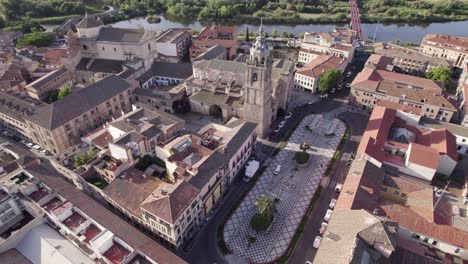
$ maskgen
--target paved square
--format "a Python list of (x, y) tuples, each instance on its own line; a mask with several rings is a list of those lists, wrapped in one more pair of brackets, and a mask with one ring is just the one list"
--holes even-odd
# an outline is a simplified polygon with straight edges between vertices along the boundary
[[(259, 263), (272, 262), (284, 254), (296, 231), (319, 183), (347, 128), (343, 122), (330, 116), (317, 114), (308, 116), (304, 119), (291, 136), (286, 145), (270, 163), (268, 167), (258, 180), (256, 184), (247, 195), (240, 205), (227, 221), (223, 231), (225, 242), (232, 253), (241, 256), (247, 261), (253, 263)], [(257, 234), (250, 226), (250, 219), (256, 212), (255, 203), (262, 193), (272, 200), (277, 197), (281, 200), (277, 205), (277, 212), (274, 220), (269, 230)], [(309, 163), (303, 167), (296, 166), (294, 159), (295, 152), (300, 151), (299, 147), (302, 142), (308, 143), (313, 149), (307, 151), (310, 155)], [(248, 236), (255, 236), (257, 241), (249, 246)], [(277, 175), (272, 174), (277, 165), (281, 165), (281, 172)], [(297, 171), (293, 171), (295, 167), (299, 167)]]

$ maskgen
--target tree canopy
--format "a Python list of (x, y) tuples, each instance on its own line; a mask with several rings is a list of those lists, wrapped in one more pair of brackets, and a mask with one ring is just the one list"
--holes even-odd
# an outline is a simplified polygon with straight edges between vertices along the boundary
[(341, 71), (335, 68), (333, 68), (326, 72), (320, 77), (319, 82), (319, 91), (323, 94), (327, 92), (333, 88), (337, 85), (341, 77)]
[(33, 33), (25, 34), (23, 38), (17, 42), (17, 46), (31, 46), (42, 47), (46, 47), (52, 44), (54, 37), (52, 33), (42, 32), (37, 32)]
[(445, 67), (434, 67), (436, 68), (432, 68), (426, 73), (426, 77), (429, 79), (443, 82), (445, 86), (445, 87), (447, 90), (450, 83), (450, 79), (451, 73), (449, 68)]

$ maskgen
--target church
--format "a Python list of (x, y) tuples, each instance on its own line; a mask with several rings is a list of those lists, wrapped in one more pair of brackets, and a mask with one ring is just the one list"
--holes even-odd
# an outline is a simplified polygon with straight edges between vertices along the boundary
[(271, 124), (277, 117), (278, 112), (286, 109), (293, 85), (294, 71), (294, 62), (288, 59), (274, 59), (266, 42), (263, 29), (261, 24), (255, 44), (251, 47), (249, 55), (235, 61), (228, 61), (215, 59), (198, 61), (193, 64), (193, 75), (185, 83), (192, 111), (210, 115), (226, 121), (233, 117), (241, 118), (246, 121), (257, 123), (257, 134), (261, 137), (266, 136)]

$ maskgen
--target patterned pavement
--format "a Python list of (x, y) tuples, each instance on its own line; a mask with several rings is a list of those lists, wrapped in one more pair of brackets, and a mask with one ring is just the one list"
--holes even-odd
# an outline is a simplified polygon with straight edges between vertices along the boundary
[[(258, 181), (226, 223), (224, 229), (224, 239), (231, 252), (252, 263), (272, 262), (284, 254), (295, 232), (332, 157), (344, 133), (346, 128), (343, 122), (332, 117), (317, 114), (308, 116), (304, 119), (291, 136), (285, 147), (276, 155)], [(250, 226), (250, 219), (255, 213), (255, 202), (262, 193), (272, 200), (277, 197), (280, 201), (277, 206), (278, 211), (269, 230), (257, 234)], [(293, 160), (296, 151), (301, 151), (298, 146), (305, 141), (313, 148), (308, 151), (311, 156), (309, 163), (303, 167), (298, 167), (298, 171), (293, 171), (296, 166)], [(272, 174), (277, 165), (281, 165), (281, 172), (277, 175)], [(256, 242), (249, 245), (248, 236), (256, 237)], [(327, 137), (323, 135), (334, 132), (335, 136)], [(306, 129), (307, 124), (313, 131)]]

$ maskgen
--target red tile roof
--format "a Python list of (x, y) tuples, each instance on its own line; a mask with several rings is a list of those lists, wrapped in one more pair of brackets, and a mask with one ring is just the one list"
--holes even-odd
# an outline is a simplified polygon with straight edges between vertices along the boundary
[(419, 115), (421, 114), (421, 108), (418, 108), (416, 107), (398, 103), (386, 100), (378, 100), (376, 104), (377, 105), (390, 109), (403, 111), (404, 112), (411, 113)]
[(439, 157), (439, 153), (434, 149), (430, 147), (422, 145), (415, 143), (411, 143), (410, 146), (410, 151), (408, 159), (409, 162), (416, 164), (436, 170), (438, 166)]
[(330, 55), (321, 55), (316, 58), (296, 71), (299, 74), (315, 78), (319, 77), (328, 71), (334, 68), (338, 69), (347, 62), (346, 60), (336, 56)]
[(463, 248), (468, 248), (468, 232), (452, 226), (435, 224), (429, 221), (411, 209), (402, 205), (390, 202), (387, 201), (380, 206), (384, 213), (390, 219), (398, 222), (400, 227), (403, 227), (409, 230), (435, 238), (435, 239), (447, 242)]
[(453, 46), (452, 47), (452, 48), (457, 47), (462, 47), (468, 49), (468, 38), (466, 37), (458, 37), (449, 35), (441, 34), (428, 34), (423, 38), (422, 42), (426, 45), (428, 41), (437, 43), (441, 44), (444, 48), (449, 48), (450, 46), (449, 45)]
[(417, 146), (414, 148), (415, 153), (423, 153), (429, 155), (427, 160), (420, 160), (416, 155), (412, 157), (413, 162), (431, 168), (437, 168), (438, 161), (429, 166), (428, 162), (434, 162), (435, 158), (434, 152), (438, 155), (448, 155), (452, 160), (457, 161), (458, 157), (456, 141), (455, 136), (446, 129), (436, 130), (429, 130), (408, 125), (405, 121), (397, 116), (397, 110), (392, 109), (376, 105), (373, 110), (366, 129), (363, 135), (359, 146), (357, 152), (366, 154), (381, 162), (385, 160), (389, 161), (386, 157), (382, 147), (389, 142), (388, 136), (389, 132), (392, 127), (404, 128), (414, 133), (416, 137), (415, 142)]

